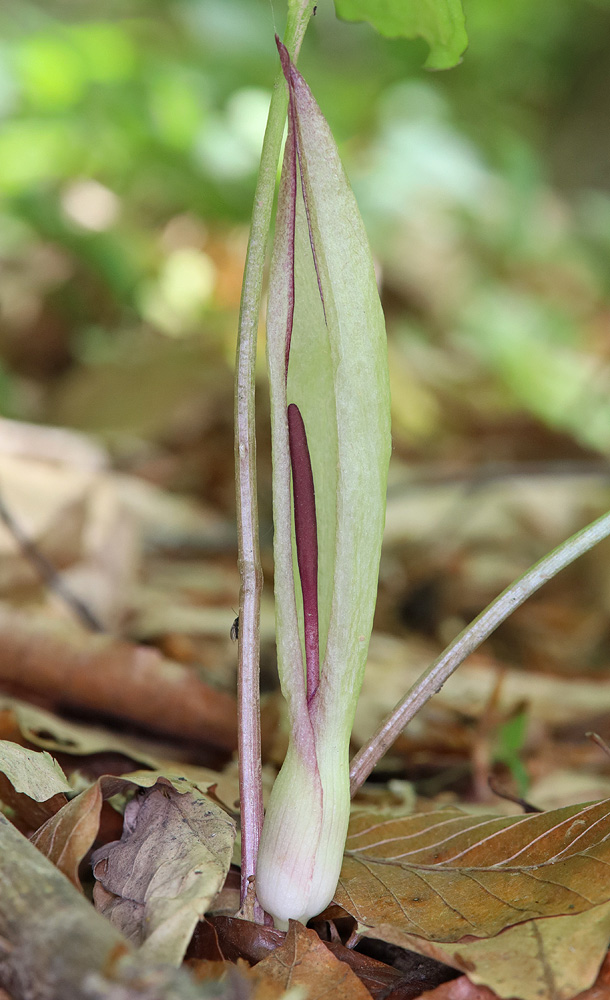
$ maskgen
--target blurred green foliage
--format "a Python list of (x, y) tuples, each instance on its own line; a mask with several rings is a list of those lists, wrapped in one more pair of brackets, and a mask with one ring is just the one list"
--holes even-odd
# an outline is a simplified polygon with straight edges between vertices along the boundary
[(526, 796), (530, 782), (529, 775), (522, 758), (523, 751), (527, 736), (528, 715), (526, 711), (520, 711), (500, 726), (495, 735), (495, 749), (493, 755), (493, 760), (506, 766), (514, 779), (518, 795), (522, 797)]
[[(460, 66), (445, 73), (425, 73), (426, 42), (382, 39), (368, 26), (338, 22), (330, 0), (320, 0), (299, 61), (340, 144), (382, 269), (392, 352), (397, 442), (413, 457), (442, 456), (454, 446), (456, 425), (465, 431), (521, 411), (583, 448), (610, 452), (610, 182), (606, 68), (610, 51), (610, 0), (465, 0), (470, 45)], [(268, 100), (278, 63), (272, 34), (283, 29), (284, 12), (279, 0), (49, 0), (7, 0), (0, 13), (0, 411), (8, 415), (107, 428), (109, 405), (85, 419), (87, 392), (77, 406), (70, 403), (79, 371), (137, 369), (144, 352), (158, 353), (161, 376), (171, 363), (172, 347), (157, 350), (159, 343), (205, 342), (202, 357), (230, 367), (245, 239)], [(125, 383), (105, 379), (104, 393), (125, 392)], [(180, 369), (193, 364), (179, 346)], [(178, 390), (158, 408), (177, 406)]]
[(461, 0), (390, 0), (334, 0), (338, 16), (350, 21), (367, 21), (384, 37), (424, 38), (431, 48), (425, 66), (432, 69), (444, 69), (454, 67), (459, 61), (468, 43)]

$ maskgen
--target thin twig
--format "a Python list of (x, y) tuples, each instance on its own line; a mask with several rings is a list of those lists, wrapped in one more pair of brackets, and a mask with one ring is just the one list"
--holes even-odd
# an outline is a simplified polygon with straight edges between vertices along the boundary
[[(260, 170), (256, 188), (242, 290), (235, 375), (235, 452), (239, 569), (241, 577), (238, 666), (239, 769), (242, 839), (241, 899), (244, 916), (261, 922), (264, 912), (248, 889), (254, 876), (263, 819), (259, 694), (259, 628), (262, 573), (259, 548), (256, 478), (255, 409), (255, 361), (264, 265), (270, 226), (278, 164), (286, 116), (287, 94), (283, 76), (280, 72), (275, 82), (261, 155)], [(314, 5), (310, 0), (303, 0), (298, 5), (290, 4), (285, 43), (295, 59)]]
[(605, 740), (598, 734), (594, 732), (586, 732), (586, 737), (599, 746), (602, 751), (610, 758), (610, 748)]
[(580, 556), (610, 535), (610, 513), (604, 515), (574, 535), (543, 558), (512, 584), (477, 617), (446, 649), (422, 675), (382, 723), (372, 738), (353, 758), (350, 768), (351, 794), (355, 793), (407, 724), (427, 701), (437, 692), (456, 669), (518, 607), (544, 584)]
[(17, 543), (23, 555), (32, 565), (48, 588), (60, 597), (85, 627), (94, 632), (102, 633), (106, 631), (104, 627), (85, 603), (68, 588), (55, 567), (41, 552), (14, 517), (0, 494), (0, 518)]

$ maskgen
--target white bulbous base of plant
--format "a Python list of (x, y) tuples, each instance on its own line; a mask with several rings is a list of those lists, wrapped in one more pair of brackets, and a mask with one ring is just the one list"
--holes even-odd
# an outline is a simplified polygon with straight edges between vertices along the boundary
[(333, 754), (326, 754), (325, 766), (308, 766), (291, 748), (274, 785), (264, 823), (258, 860), (256, 882), (258, 900), (279, 929), (287, 929), (290, 918), (305, 923), (324, 909), (332, 900), (340, 873), (350, 811), (349, 779), (347, 753), (338, 750)]

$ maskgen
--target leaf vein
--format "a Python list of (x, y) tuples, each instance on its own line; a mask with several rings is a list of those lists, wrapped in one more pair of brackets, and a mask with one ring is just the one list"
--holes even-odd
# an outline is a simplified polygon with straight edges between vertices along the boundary
[[(368, 865), (364, 864), (364, 866), (372, 877), (382, 885), (389, 894), (404, 917), (415, 927), (420, 929), (424, 937), (428, 936), (429, 932), (417, 921), (410, 915), (406, 911), (404, 907), (394, 892)], [(419, 873), (416, 873), (420, 879)]]

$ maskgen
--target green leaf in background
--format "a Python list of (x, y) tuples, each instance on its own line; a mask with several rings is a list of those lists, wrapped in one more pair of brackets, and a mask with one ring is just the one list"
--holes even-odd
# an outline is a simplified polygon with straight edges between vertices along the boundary
[(527, 736), (528, 716), (526, 711), (520, 711), (501, 726), (496, 734), (496, 746), (494, 752), (494, 760), (506, 764), (518, 786), (518, 792), (521, 797), (526, 795), (529, 785), (529, 775), (521, 757)]
[(338, 17), (348, 21), (367, 21), (384, 37), (422, 38), (428, 43), (430, 50), (425, 66), (430, 69), (447, 69), (459, 63), (468, 42), (465, 26), (465, 20), (461, 0), (335, 0), (335, 6)]

